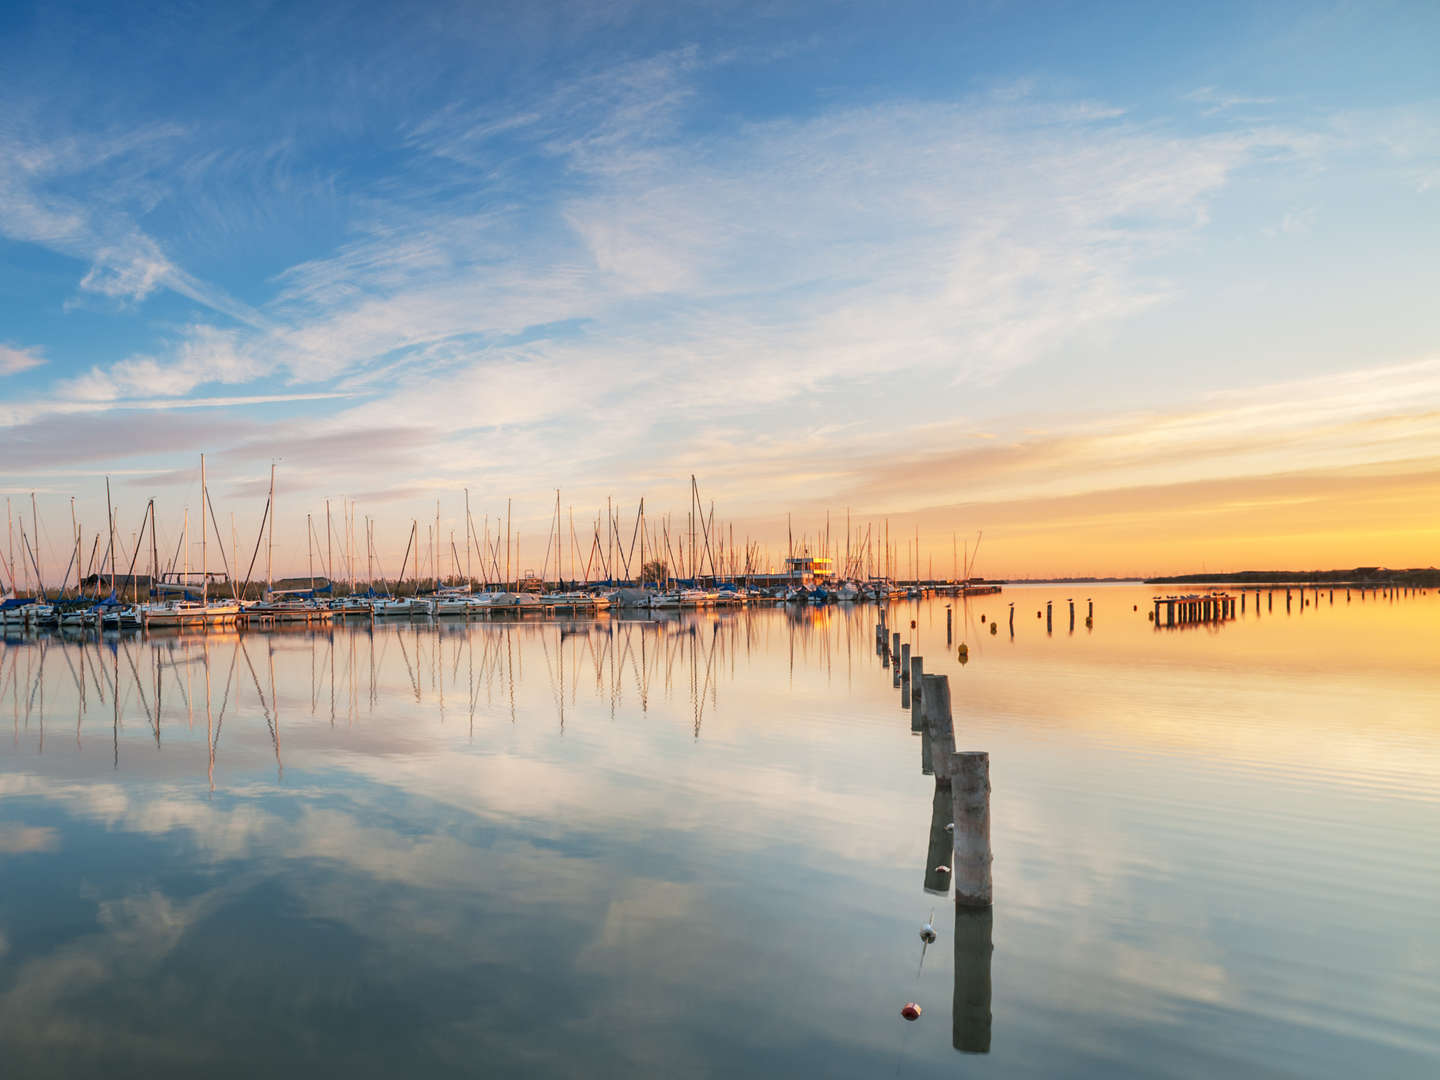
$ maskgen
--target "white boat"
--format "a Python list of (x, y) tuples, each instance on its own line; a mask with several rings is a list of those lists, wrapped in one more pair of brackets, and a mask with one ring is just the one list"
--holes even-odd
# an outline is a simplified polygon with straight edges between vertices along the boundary
[(164, 601), (157, 601), (139, 605), (137, 610), (142, 625), (152, 628), (163, 628), (234, 624), (241, 611), (241, 606), (233, 601), (206, 601), (179, 599)]

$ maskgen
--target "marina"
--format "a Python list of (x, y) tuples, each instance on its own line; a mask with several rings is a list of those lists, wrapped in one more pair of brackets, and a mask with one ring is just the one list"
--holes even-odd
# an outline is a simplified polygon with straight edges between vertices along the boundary
[[(955, 533), (951, 533), (954, 577), (920, 577), (920, 538), (892, 543), (887, 522), (853, 529), (847, 515), (843, 545), (830, 534), (829, 516), (814, 542), (804, 534), (797, 542), (787, 516), (788, 552), (776, 570), (758, 544), (746, 539), (738, 552), (732, 526), (727, 534), (711, 503), (706, 513), (695, 476), (690, 479), (686, 530), (672, 536), (668, 516), (647, 524), (644, 498), (638, 501), (627, 546), (620, 514), (607, 505), (604, 537), (597, 514), (588, 552), (581, 555), (571, 510), (568, 559), (558, 490), (541, 569), (521, 572), (519, 536), (512, 545), (509, 500), (504, 521), (504, 555), (498, 519), (493, 543), (487, 517), (483, 532), (476, 529), (467, 488), (463, 493), (463, 557), (450, 531), (448, 555), (443, 552), (441, 503), (423, 540), (418, 520), (412, 520), (396, 580), (385, 578), (371, 518), (364, 521), (365, 572), (360, 576), (354, 504), (343, 512), (343, 536), (337, 536), (329, 501), (324, 502), (324, 542), (319, 542), (314, 514), (305, 515), (307, 577), (277, 583), (275, 572), (276, 467), (271, 465), (268, 490), (248, 567), (239, 579), (240, 546), (233, 515), (229, 550), (221, 538), (202, 453), (199, 460), (199, 569), (192, 570), (191, 510), (185, 506), (172, 556), (163, 560), (155, 500), (150, 498), (128, 551), (109, 512), (106, 534), (96, 532), (88, 560), (82, 557), (84, 532), (70, 499), (72, 549), (62, 579), (45, 585), (40, 560), (41, 518), (33, 493), (29, 535), (20, 516), (21, 557), (16, 557), (14, 509), (7, 498), (8, 557), (0, 553), (0, 625), (42, 628), (173, 630), (238, 626), (253, 630), (291, 624), (322, 626), (338, 619), (471, 619), (497, 617), (568, 617), (620, 608), (644, 611), (735, 607), (756, 603), (820, 604), (878, 602), (939, 596), (979, 597), (1000, 592), (1000, 586), (975, 578), (968, 539), (962, 570)], [(252, 579), (261, 550), (265, 552), (263, 585)], [(148, 553), (149, 574), (135, 573)], [(897, 577), (906, 558), (912, 577)], [(428, 569), (422, 573), (422, 551), (429, 547)], [(221, 567), (212, 570), (211, 542)]]

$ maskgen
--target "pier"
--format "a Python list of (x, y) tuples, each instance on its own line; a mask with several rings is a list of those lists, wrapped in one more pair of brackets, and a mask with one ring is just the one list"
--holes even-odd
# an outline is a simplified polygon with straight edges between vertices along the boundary
[[(1208, 623), (1221, 623), (1234, 619), (1236, 614), (1236, 599), (1228, 593), (1217, 593), (1162, 596), (1155, 596), (1152, 620), (1157, 628), (1162, 625), (1169, 627)], [(1162, 624), (1162, 609), (1164, 617)]]

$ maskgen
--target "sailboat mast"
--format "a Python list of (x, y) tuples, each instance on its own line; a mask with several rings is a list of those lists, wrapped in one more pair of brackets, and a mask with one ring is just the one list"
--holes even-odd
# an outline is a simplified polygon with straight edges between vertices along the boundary
[(307, 512), (307, 566), (309, 577), (309, 586), (312, 592), (314, 588), (313, 559), (313, 534), (312, 515)]
[[(37, 590), (44, 595), (43, 575), (38, 560), (40, 549), (40, 541), (38, 523), (38, 517), (35, 494), (32, 490), (32, 519), (34, 542), (32, 557), (34, 561), (37, 578), (36, 584)], [(113, 554), (112, 556), (112, 588), (113, 586)], [(108, 477), (107, 479), (107, 505), (108, 503)]]
[(150, 530), (152, 545), (152, 565), (150, 585), (150, 593), (152, 598), (156, 595), (155, 588), (158, 578), (158, 539), (156, 535), (154, 520), (154, 502), (153, 498), (149, 501), (148, 510), (150, 521)]
[(326, 502), (327, 536), (326, 555), (326, 573), (327, 583), (333, 584), (333, 570), (331, 540), (332, 532), (330, 501), (327, 497)]
[(203, 452), (200, 456), (201, 497), (202, 539), (202, 604), (208, 603), (208, 555), (206, 543), (208, 532), (206, 514), (207, 492), (205, 460)]
[(81, 572), (82, 544), (80, 532), (75, 513), (75, 500), (73, 496), (69, 499), (72, 519), (72, 532), (75, 538), (75, 562), (77, 573), (77, 596), (83, 596), (82, 582), (80, 576)]
[(111, 558), (111, 572), (110, 577), (111, 593), (115, 592), (115, 537), (113, 513), (111, 502), (110, 480), (107, 475), (106, 483), (107, 519)]
[(273, 530), (275, 515), (275, 466), (272, 461), (270, 480), (269, 501), (267, 557), (267, 593), (273, 591)]
[(468, 494), (468, 488), (464, 489), (466, 518), (466, 542), (467, 546), (466, 561), (466, 578), (467, 586), (471, 586), (473, 582), (471, 560), (471, 538), (472, 528), (471, 515)]
[(12, 590), (16, 589), (17, 585), (13, 578), (13, 570), (15, 565), (14, 546), (13, 542), (14, 538), (13, 517), (11, 507), (11, 500), (7, 495), (7, 519), (8, 553), (7, 565), (9, 566), (12, 578), (11, 584)]

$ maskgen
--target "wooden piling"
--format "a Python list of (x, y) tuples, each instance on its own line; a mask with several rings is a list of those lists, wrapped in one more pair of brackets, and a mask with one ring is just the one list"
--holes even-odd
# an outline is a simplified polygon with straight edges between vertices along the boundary
[(923, 724), (932, 747), (932, 760), (935, 764), (935, 774), (937, 785), (943, 784), (948, 787), (950, 783), (950, 772), (955, 746), (948, 677), (944, 675), (923, 675), (924, 689)]
[(900, 646), (900, 655), (901, 659), (900, 670), (900, 674), (902, 685), (908, 683), (910, 679), (910, 674), (911, 648), (910, 643), (906, 642)]
[(952, 754), (949, 768), (954, 822), (952, 874), (957, 906), (976, 908), (989, 907), (993, 902), (990, 835), (990, 804), (989, 757), (986, 751), (966, 751)]
[(1052, 632), (1052, 602), (1047, 600), (1045, 612), (1047, 633)]

